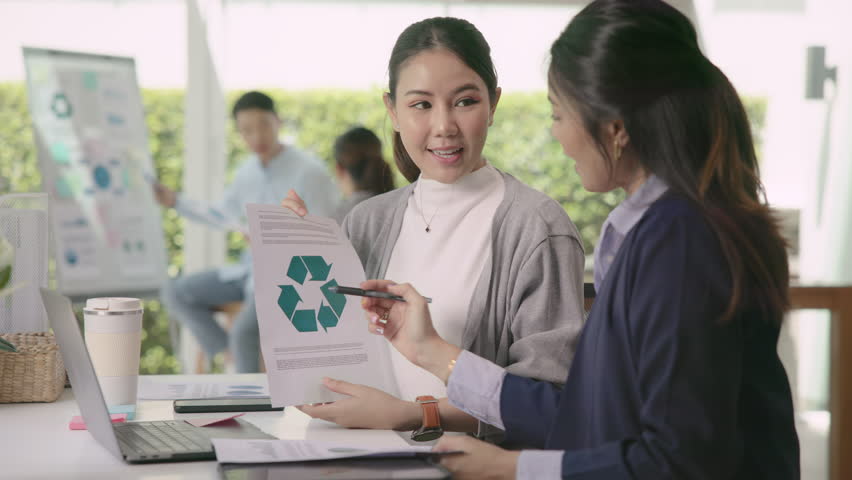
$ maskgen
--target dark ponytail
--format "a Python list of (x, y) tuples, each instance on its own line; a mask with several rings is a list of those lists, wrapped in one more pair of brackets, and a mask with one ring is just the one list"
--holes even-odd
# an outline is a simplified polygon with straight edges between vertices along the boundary
[(374, 195), (382, 194), (394, 189), (393, 175), (389, 166), (382, 156), (382, 144), (378, 137), (370, 130), (363, 127), (354, 127), (347, 131), (336, 139), (333, 150), (336, 164), (348, 173), (354, 182), (356, 191), (370, 192)]
[(420, 169), (411, 158), (404, 146), (399, 132), (394, 132), (392, 140), (393, 153), (395, 163), (400, 172), (409, 182), (413, 182), (417, 180), (420, 174)]
[(687, 18), (662, 0), (596, 0), (576, 15), (550, 49), (552, 59), (548, 75), (551, 89), (577, 107), (585, 128), (614, 173), (614, 164), (602, 139), (603, 124), (618, 119), (622, 120), (629, 138), (626, 148), (633, 152), (645, 170), (661, 178), (672, 191), (688, 198), (700, 208), (719, 239), (732, 280), (731, 298), (721, 321), (727, 321), (746, 311), (759, 312), (779, 325), (789, 305), (788, 290), (789, 279), (785, 243), (765, 199), (749, 123), (739, 96), (725, 75), (703, 55), (699, 48), (695, 30)]
[[(436, 17), (417, 22), (406, 28), (399, 36), (393, 48), (388, 66), (389, 78), (389, 98), (392, 104), (396, 99), (396, 88), (401, 67), (408, 59), (424, 51), (442, 48), (452, 53), (481, 77), (487, 89), (492, 105), (497, 99), (497, 76), (490, 53), (490, 47), (482, 35), (473, 24), (465, 20), (451, 17)], [(411, 158), (404, 146), (399, 132), (395, 132), (392, 140), (394, 159), (399, 170), (409, 182), (414, 182), (420, 176), (420, 170)]]

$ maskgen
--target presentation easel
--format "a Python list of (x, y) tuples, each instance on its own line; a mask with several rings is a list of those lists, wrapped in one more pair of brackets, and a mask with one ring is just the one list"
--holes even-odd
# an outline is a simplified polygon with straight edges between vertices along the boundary
[(51, 228), (58, 288), (61, 292), (76, 299), (89, 296), (116, 295), (144, 297), (156, 293), (166, 276), (166, 260), (160, 212), (147, 179), (154, 176), (142, 103), (133, 58), (24, 47), (24, 52), (30, 109), (44, 191), (50, 194)]

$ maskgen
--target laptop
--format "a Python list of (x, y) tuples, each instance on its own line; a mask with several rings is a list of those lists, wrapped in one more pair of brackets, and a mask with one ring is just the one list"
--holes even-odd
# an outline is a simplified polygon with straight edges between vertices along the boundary
[(196, 427), (181, 420), (132, 422), (113, 424), (69, 299), (53, 291), (41, 288), (41, 294), (50, 324), (53, 329), (69, 377), (73, 392), (88, 430), (100, 444), (114, 455), (130, 463), (148, 463), (205, 460), (216, 459), (210, 438), (244, 438), (267, 439), (274, 438), (251, 424), (238, 419), (227, 426)]

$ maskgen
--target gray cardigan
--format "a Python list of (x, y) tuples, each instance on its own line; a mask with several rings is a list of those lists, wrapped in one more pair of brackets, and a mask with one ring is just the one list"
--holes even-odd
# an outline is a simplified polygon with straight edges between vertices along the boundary
[[(509, 373), (559, 384), (564, 383), (584, 319), (583, 296), (584, 253), (578, 231), (561, 206), (551, 198), (525, 185), (510, 175), (501, 172), (505, 186), (504, 198), (495, 212), (492, 225), (492, 260), (486, 263), (472, 295), (461, 347), (506, 368)], [(367, 278), (383, 278), (400, 231), (409, 198), (415, 188), (412, 184), (361, 202), (345, 218), (342, 227), (363, 263)], [(409, 279), (391, 279), (403, 282)]]

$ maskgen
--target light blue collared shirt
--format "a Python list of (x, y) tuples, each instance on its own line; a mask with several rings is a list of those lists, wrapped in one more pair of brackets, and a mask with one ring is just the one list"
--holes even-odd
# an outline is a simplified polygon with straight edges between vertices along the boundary
[[(213, 216), (222, 219), (221, 223), (214, 223), (205, 218), (193, 214), (193, 209), (188, 208), (186, 199), (179, 195), (175, 207), (176, 211), (187, 218), (217, 229), (222, 229), (224, 225), (245, 225), (246, 205), (252, 203), (279, 205), (290, 189), (294, 189), (304, 201), (311, 214), (322, 216), (331, 216), (335, 209), (339, 200), (339, 191), (331, 179), (325, 167), (317, 157), (291, 145), (286, 145), (283, 150), (264, 167), (260, 159), (255, 155), (250, 155), (239, 167), (235, 174), (233, 182), (226, 188), (222, 199), (215, 205), (209, 207), (207, 211)], [(251, 258), (247, 249), (243, 254), (240, 263), (228, 265), (219, 268), (219, 277), (223, 282), (246, 278), (251, 270)]]
[(668, 190), (668, 186), (655, 175), (650, 175), (641, 186), (614, 209), (608, 216), (602, 227), (598, 244), (594, 252), (594, 282), (596, 291), (598, 291), (609, 268), (612, 264), (624, 239), (633, 227), (642, 217), (649, 207)]
[[(464, 350), (458, 358), (448, 381), (447, 393), (450, 403), (481, 421), (503, 429), (500, 399), (506, 371), (493, 363)], [(599, 288), (625, 237), (652, 204), (668, 190), (667, 184), (652, 174), (633, 194), (627, 198), (610, 213), (602, 228), (601, 239), (595, 251), (595, 288)], [(563, 452), (558, 450), (523, 450), (518, 459), (516, 474), (517, 480), (550, 479), (561, 479)]]
[[(504, 429), (501, 413), (501, 392), (506, 372), (503, 368), (468, 351), (462, 351), (457, 360), (448, 380), (447, 389), (448, 398), (451, 404), (481, 421)], [(519, 457), (516, 472), (517, 480), (560, 479), (563, 451), (553, 450), (523, 450)]]

